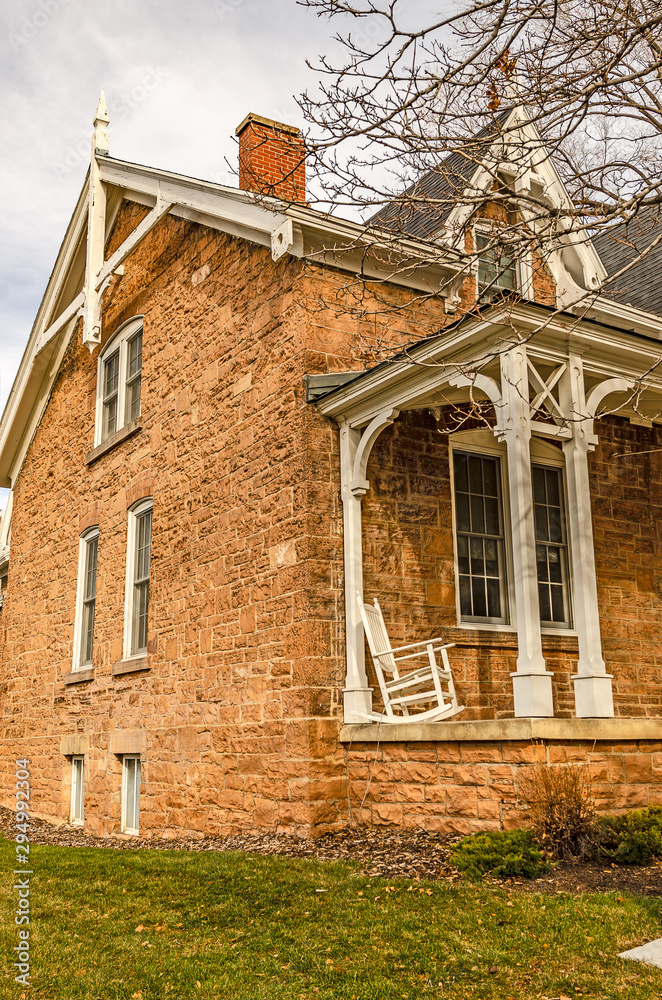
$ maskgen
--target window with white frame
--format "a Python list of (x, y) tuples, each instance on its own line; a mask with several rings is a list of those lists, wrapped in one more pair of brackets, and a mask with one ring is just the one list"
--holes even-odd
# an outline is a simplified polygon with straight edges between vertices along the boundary
[(84, 823), (84, 756), (73, 756), (71, 759), (71, 796), (70, 821), (72, 824), (82, 826)]
[(453, 451), (453, 466), (456, 542), (460, 620), (468, 622), (503, 623), (508, 622), (508, 608), (500, 458), (496, 456)]
[(512, 291), (518, 288), (517, 263), (511, 250), (498, 240), (498, 232), (477, 229), (475, 232), (476, 248), (478, 252), (478, 261), (477, 272), (478, 290), (481, 300), (487, 300), (498, 292)]
[[(458, 622), (488, 626), (508, 625), (513, 607), (511, 543), (508, 516), (504, 445), (497, 443), (490, 431), (476, 430), (454, 434), (452, 462)], [(539, 437), (531, 440), (532, 508), (534, 527), (541, 626), (546, 629), (567, 629), (572, 627), (572, 608), (562, 451)]]
[(125, 612), (125, 630), (124, 653), (125, 658), (146, 654), (147, 644), (152, 525), (152, 515), (153, 503), (151, 498), (140, 502), (129, 510)]
[(74, 671), (91, 666), (93, 661), (94, 628), (96, 599), (97, 565), (99, 530), (95, 525), (80, 536), (79, 549), (78, 581), (74, 638), (74, 649), (72, 667)]
[(568, 569), (568, 553), (562, 469), (534, 464), (532, 470), (538, 586), (541, 624), (550, 627), (569, 627), (571, 623)]
[(122, 804), (121, 827), (123, 832), (137, 835), (139, 831), (139, 804), (141, 777), (141, 763), (139, 754), (124, 754), (122, 758)]
[(141, 317), (128, 322), (115, 335), (107, 345), (99, 358), (97, 380), (96, 444), (101, 444), (141, 414), (140, 402), (141, 390), (143, 327)]

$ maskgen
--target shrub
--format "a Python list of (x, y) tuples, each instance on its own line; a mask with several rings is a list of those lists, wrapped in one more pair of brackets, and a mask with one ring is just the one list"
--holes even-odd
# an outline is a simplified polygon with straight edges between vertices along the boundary
[(535, 843), (531, 832), (527, 830), (514, 830), (511, 831), (479, 833), (465, 838), (454, 849), (451, 856), (452, 863), (469, 878), (476, 881), (486, 874), (501, 877), (521, 876), (527, 878), (535, 878), (547, 871), (550, 867), (539, 848)]
[(654, 857), (662, 855), (662, 807), (654, 806), (646, 809), (630, 811), (622, 815), (603, 817), (597, 820), (595, 827), (595, 840), (593, 852), (595, 857), (609, 858), (617, 863), (628, 864), (644, 864)]
[(529, 804), (527, 821), (535, 839), (549, 857), (562, 860), (579, 859), (590, 855), (592, 851), (594, 809), (592, 800), (590, 780), (586, 766), (580, 765), (536, 765), (531, 771), (523, 791)]

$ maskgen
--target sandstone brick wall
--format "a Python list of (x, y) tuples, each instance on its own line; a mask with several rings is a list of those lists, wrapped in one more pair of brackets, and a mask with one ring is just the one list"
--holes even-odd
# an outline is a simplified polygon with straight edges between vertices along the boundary
[[(459, 699), (468, 708), (463, 718), (497, 718), (513, 716), (511, 673), (516, 669), (517, 639), (515, 632), (458, 628), (455, 598), (451, 486), (449, 466), (449, 436), (445, 424), (432, 410), (405, 412), (377, 438), (367, 467), (370, 489), (363, 500), (364, 590), (367, 599), (378, 598), (393, 641), (408, 642), (438, 634), (457, 645), (450, 653)], [(616, 715), (662, 717), (662, 652), (658, 634), (662, 617), (662, 449), (661, 429), (636, 426), (621, 417), (605, 417), (596, 423), (600, 445), (589, 458), (597, 572), (604, 653), (608, 671), (612, 672)], [(576, 636), (560, 633), (543, 635), (543, 652), (553, 676), (555, 714), (560, 717), (574, 717), (574, 697), (571, 676), (576, 670), (578, 652)], [(650, 453), (637, 458), (637, 451)]]
[[(16, 756), (31, 758), (34, 812), (61, 820), (69, 817), (70, 769), (60, 741), (74, 733), (86, 738), (86, 828), (96, 832), (117, 832), (120, 824), (120, 758), (113, 748), (118, 731), (143, 734), (142, 833), (225, 833), (254, 826), (307, 834), (347, 823), (347, 764), (351, 783), (364, 781), (364, 750), (345, 751), (338, 742), (344, 669), (342, 529), (337, 429), (304, 401), (303, 373), (354, 370), (379, 356), (384, 347), (428, 335), (456, 318), (444, 312), (443, 303), (386, 284), (374, 292), (344, 273), (283, 257), (275, 266), (265, 249), (168, 216), (134, 252), (104, 300), (103, 344), (128, 317), (144, 314), (142, 413), (138, 432), (87, 464), (94, 437), (97, 362), (74, 336), (15, 488), (11, 567), (0, 623), (4, 636), (1, 712), (2, 793), (9, 801)], [(453, 662), (468, 718), (495, 718), (512, 713), (510, 677), (516, 648), (513, 633), (480, 633), (455, 627), (447, 441), (430, 413), (405, 414), (377, 440), (368, 471), (372, 486), (364, 501), (367, 594), (382, 599), (396, 638), (427, 636), (432, 622), (457, 643)], [(611, 452), (656, 441), (658, 434), (611, 418), (593, 462), (600, 596), (611, 618), (604, 640), (621, 714), (660, 714), (654, 623), (659, 612), (656, 577), (658, 464), (617, 465)], [(401, 769), (396, 784), (415, 785), (413, 808), (399, 811), (385, 771), (366, 800), (370, 820), (433, 823), (433, 798), (445, 788), (436, 816), (493, 824), (499, 788), (507, 789), (507, 758), (480, 760), (420, 758), (421, 750), (390, 746), (380, 750), (384, 764), (435, 764), (435, 776), (409, 780)], [(147, 671), (113, 677), (112, 666), (122, 655), (127, 508), (145, 494), (154, 496), (154, 513)], [(95, 522), (100, 530), (93, 680), (65, 686), (71, 667), (79, 533)], [(572, 637), (544, 639), (560, 714), (572, 714), (571, 674), (577, 655)], [(107, 249), (110, 253), (146, 213), (141, 206), (124, 205)], [(620, 527), (628, 501), (636, 526), (625, 535)], [(505, 790), (499, 819), (509, 822), (508, 799)]]
[(392, 825), (465, 835), (479, 830), (511, 828), (521, 825), (528, 800), (528, 782), (535, 764), (582, 765), (586, 767), (597, 812), (608, 813), (662, 804), (662, 744), (648, 740), (636, 740), (615, 744), (598, 741), (563, 743), (542, 740), (530, 742), (509, 741), (487, 742), (383, 743), (378, 746), (356, 743), (346, 747), (349, 793), (354, 821), (365, 825), (384, 826)]

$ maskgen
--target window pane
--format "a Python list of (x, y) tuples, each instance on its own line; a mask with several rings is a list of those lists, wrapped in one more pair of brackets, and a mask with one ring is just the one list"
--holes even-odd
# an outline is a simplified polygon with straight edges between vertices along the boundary
[(486, 534), (498, 535), (500, 533), (499, 516), (499, 507), (497, 498), (487, 496), (484, 503), (485, 509), (485, 530)]
[(477, 617), (487, 617), (487, 607), (485, 581), (483, 577), (474, 577), (472, 579), (473, 615)]
[(482, 464), (481, 458), (476, 456), (469, 456), (468, 462), (469, 468), (469, 480), (471, 493), (476, 494), (482, 497), (483, 493), (483, 487)]
[(454, 477), (456, 490), (465, 493), (469, 492), (468, 491), (467, 455), (458, 453), (454, 453)]
[(104, 362), (104, 399), (108, 399), (111, 396), (117, 393), (119, 385), (119, 350), (117, 350)]
[(457, 527), (459, 531), (471, 531), (471, 524), (469, 510), (469, 496), (465, 493), (457, 493), (456, 498), (456, 505)]
[(471, 525), (471, 531), (475, 533), (483, 534), (485, 530), (484, 510), (483, 505), (483, 499), (482, 495), (476, 495), (472, 493), (470, 497)]
[(84, 759), (81, 757), (72, 757), (72, 790), (71, 813), (70, 821), (73, 823), (82, 824), (84, 817)]
[(98, 543), (98, 536), (86, 541), (85, 589), (84, 587), (84, 599), (89, 600), (95, 598)]
[(82, 666), (91, 663), (93, 658), (93, 650), (97, 569), (98, 541), (98, 535), (85, 541), (85, 551), (84, 574), (82, 583), (83, 591), (83, 602), (81, 623), (79, 665)]
[(472, 616), (471, 583), (470, 576), (460, 576), (460, 603), (461, 615), (468, 617)]
[(127, 343), (127, 367), (125, 397), (125, 424), (140, 416), (141, 371), (142, 365), (142, 330)]
[(113, 396), (109, 400), (104, 402), (103, 407), (102, 434), (102, 440), (106, 440), (111, 434), (115, 433), (117, 426), (117, 412), (118, 400), (117, 396)]
[(138, 830), (139, 816), (140, 767), (140, 762), (139, 758), (124, 758), (124, 765), (125, 791), (124, 801), (125, 807), (124, 828), (128, 830)]
[(569, 599), (567, 579), (567, 545), (565, 539), (565, 527), (561, 470), (553, 468), (534, 466), (532, 470), (534, 491), (536, 540), (539, 544), (536, 550), (541, 622), (569, 625)]
[(149, 582), (151, 543), (152, 513), (151, 509), (137, 515), (135, 524), (136, 540), (133, 599), (131, 630), (131, 654), (146, 651), (148, 628)]
[(500, 468), (499, 459), (478, 455), (454, 453), (456, 533), (460, 614), (463, 619), (504, 619), (503, 595), (505, 586), (500, 488)]
[(80, 665), (84, 665), (92, 662), (93, 656), (94, 621), (95, 613), (95, 602), (93, 601), (84, 604), (83, 609), (82, 634)]
[(469, 544), (467, 536), (458, 536), (458, 566), (460, 574), (469, 574), (470, 570), (469, 555)]
[(134, 378), (141, 371), (142, 365), (142, 330), (132, 338), (128, 343), (127, 380)]

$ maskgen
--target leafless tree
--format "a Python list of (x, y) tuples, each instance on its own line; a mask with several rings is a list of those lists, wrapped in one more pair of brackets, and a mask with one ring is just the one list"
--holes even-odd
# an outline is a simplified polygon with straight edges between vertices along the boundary
[[(488, 202), (502, 206), (502, 215), (482, 252), (498, 262), (504, 246), (509, 261), (537, 247), (548, 253), (563, 240), (595, 239), (609, 275), (585, 290), (587, 303), (605, 289), (627, 301), (641, 259), (662, 264), (662, 10), (658, 0), (464, 0), (435, 3), (416, 0), (297, 0), (338, 25), (339, 58), (319, 57), (319, 88), (300, 99), (309, 127), (319, 200), (335, 210), (361, 209), (363, 220), (386, 229), (396, 238), (413, 235), (436, 244), (441, 255), (454, 246), (478, 256), (478, 248), (460, 244), (468, 218), (482, 215)], [(550, 201), (543, 184), (520, 182), (533, 159), (551, 155), (569, 197)], [(508, 112), (521, 107), (534, 127), (524, 137)], [(491, 173), (491, 184), (477, 188), (471, 181), (478, 166)], [(458, 204), (466, 210), (455, 228), (444, 223)], [(503, 155), (488, 157), (496, 142)], [(519, 144), (510, 142), (517, 129)]]

